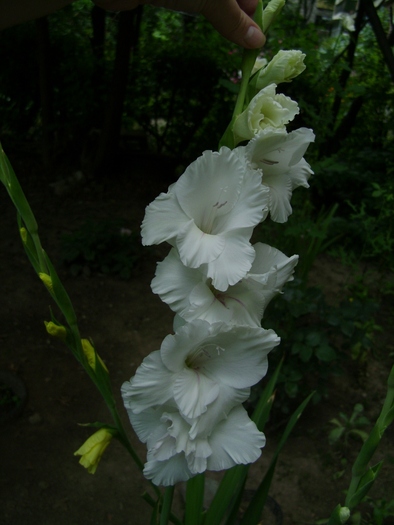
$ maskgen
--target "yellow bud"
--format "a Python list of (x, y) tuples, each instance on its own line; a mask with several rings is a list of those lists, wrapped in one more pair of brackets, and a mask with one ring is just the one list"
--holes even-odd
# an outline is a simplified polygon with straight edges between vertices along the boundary
[(53, 286), (51, 277), (47, 274), (42, 272), (41, 271), (38, 275), (48, 290), (49, 292), (53, 293)]
[(20, 229), (20, 235), (23, 243), (26, 244), (27, 240), (27, 232), (26, 228), (22, 227)]
[(63, 340), (66, 338), (67, 332), (65, 327), (54, 323), (51, 320), (50, 322), (44, 321), (45, 326), (47, 331), (50, 336), (56, 337)]
[(106, 372), (108, 372), (108, 370), (106, 366), (100, 357), (96, 352), (94, 348), (88, 339), (82, 339), (81, 342), (83, 351), (87, 359), (90, 366), (93, 370), (96, 370), (96, 359), (98, 360)]
[(87, 469), (89, 473), (94, 474), (105, 450), (111, 442), (113, 435), (107, 428), (102, 428), (88, 438), (86, 442), (73, 454), (81, 456), (79, 463)]

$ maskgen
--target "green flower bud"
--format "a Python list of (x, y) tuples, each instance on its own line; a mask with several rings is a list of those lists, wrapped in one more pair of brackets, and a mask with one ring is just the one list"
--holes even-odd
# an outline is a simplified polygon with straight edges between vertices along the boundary
[(20, 235), (23, 243), (26, 244), (27, 240), (27, 232), (26, 228), (22, 227), (20, 229)]
[(67, 333), (66, 329), (64, 326), (58, 325), (54, 323), (51, 320), (50, 322), (44, 321), (45, 326), (47, 331), (50, 336), (56, 337), (63, 340), (66, 339)]
[(53, 293), (53, 285), (51, 277), (47, 274), (42, 272), (41, 271), (38, 275), (50, 293)]
[(347, 522), (350, 517), (350, 512), (349, 508), (345, 507), (342, 507), (339, 511), (339, 517), (341, 524), (345, 524)]
[(97, 353), (92, 345), (88, 339), (81, 339), (82, 348), (84, 353), (91, 368), (95, 371), (96, 371), (96, 364), (98, 360), (103, 368), (108, 374), (108, 370), (105, 364)]

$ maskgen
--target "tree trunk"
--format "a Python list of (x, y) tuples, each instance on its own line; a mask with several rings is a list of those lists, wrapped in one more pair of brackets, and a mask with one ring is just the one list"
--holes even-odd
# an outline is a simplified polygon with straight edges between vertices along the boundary
[(103, 126), (101, 132), (96, 156), (94, 160), (93, 171), (93, 175), (101, 175), (110, 164), (112, 159), (116, 154), (119, 142), (122, 120), (122, 115), (127, 86), (129, 70), (129, 62), (132, 48), (135, 47), (138, 41), (142, 10), (141, 6), (136, 9), (129, 11), (124, 11), (119, 14), (119, 22), (115, 61), (113, 75), (109, 94), (106, 107)]
[(360, 3), (364, 4), (364, 8), (367, 15), (372, 28), (375, 34), (378, 44), (383, 55), (385, 61), (390, 73), (392, 79), (394, 82), (394, 57), (393, 52), (389, 44), (389, 41), (386, 35), (375, 7), (372, 0), (361, 0)]

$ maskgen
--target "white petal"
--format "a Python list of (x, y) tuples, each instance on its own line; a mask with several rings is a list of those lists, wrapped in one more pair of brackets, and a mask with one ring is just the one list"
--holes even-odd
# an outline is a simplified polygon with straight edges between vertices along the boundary
[(288, 175), (291, 181), (292, 187), (293, 190), (300, 186), (307, 188), (309, 187), (308, 180), (313, 173), (311, 169), (309, 164), (302, 158), (300, 161), (289, 169)]
[(250, 388), (238, 389), (225, 385), (221, 384), (219, 394), (215, 402), (210, 405), (205, 413), (191, 422), (192, 425), (189, 434), (190, 438), (194, 439), (197, 437), (205, 437), (210, 435), (215, 427), (221, 420), (226, 418), (231, 410), (245, 401), (250, 395)]
[(194, 476), (188, 467), (185, 455), (182, 453), (174, 456), (166, 461), (158, 461), (148, 454), (148, 459), (143, 472), (146, 478), (151, 480), (156, 485), (170, 486), (182, 481), (185, 481)]
[(160, 296), (160, 297), (174, 312), (181, 313), (189, 310), (190, 306), (189, 296), (195, 286), (201, 283), (203, 277), (199, 270), (192, 269), (183, 265), (175, 249), (172, 249), (167, 257), (157, 265), (155, 277), (151, 282), (152, 291)]
[(274, 291), (280, 291), (285, 283), (293, 279), (294, 269), (299, 259), (298, 255), (294, 255), (290, 258), (277, 249), (262, 243), (255, 243), (254, 248), (256, 253), (256, 257), (247, 278), (250, 279), (266, 288), (270, 288)]
[(246, 228), (242, 230), (235, 230), (224, 234), (225, 242), (225, 246), (223, 251), (219, 257), (213, 261), (207, 264), (202, 266), (202, 270), (206, 272), (207, 276), (211, 278), (213, 286), (218, 290), (222, 291), (226, 291), (229, 286), (235, 284), (243, 278), (250, 269), (255, 256), (254, 250), (248, 240), (249, 240), (253, 230), (252, 228)]
[(189, 355), (198, 350), (204, 340), (210, 336), (210, 324), (205, 321), (199, 320), (194, 320), (193, 322), (182, 325), (174, 335), (169, 335), (163, 340), (160, 351), (163, 362), (168, 369), (174, 372), (181, 372), (185, 367), (185, 362)]
[(210, 340), (211, 344), (205, 346), (204, 350), (194, 362), (202, 368), (208, 377), (215, 378), (219, 382), (235, 388), (245, 388), (256, 384), (266, 373), (268, 366), (267, 355), (270, 350), (279, 344), (280, 340), (273, 330), (242, 326), (227, 327), (218, 323), (212, 326), (212, 330), (221, 330)]
[(260, 223), (266, 215), (268, 210), (269, 197), (269, 193), (266, 187), (262, 185), (261, 171), (250, 169), (245, 161), (244, 166), (245, 174), (241, 190), (240, 197), (232, 210), (229, 214), (218, 217), (215, 224), (215, 227), (211, 233), (221, 232), (222, 233), (243, 228), (253, 227)]
[(125, 407), (129, 410), (138, 413), (150, 407), (166, 403), (172, 396), (172, 390), (173, 376), (169, 370), (165, 367), (161, 359), (159, 351), (155, 351), (145, 358), (132, 379), (122, 385), (121, 390)]
[(195, 418), (206, 412), (207, 406), (213, 402), (217, 398), (219, 391), (219, 387), (217, 383), (211, 379), (207, 378), (202, 371), (186, 368), (178, 374), (173, 387), (174, 398), (178, 406), (181, 413), (188, 418)]
[(145, 216), (141, 226), (142, 244), (147, 245), (158, 244), (165, 241), (171, 242), (190, 220), (191, 219), (184, 214), (172, 192), (166, 193), (161, 193), (146, 209)]
[(286, 173), (282, 173), (270, 176), (268, 175), (263, 177), (263, 183), (269, 187), (270, 191), (270, 202), (269, 206), (270, 210), (270, 216), (272, 220), (279, 223), (283, 223), (287, 221), (292, 212), (292, 208), (290, 204), (292, 193), (292, 184), (288, 174)]
[(174, 192), (181, 207), (188, 216), (193, 218), (197, 226), (206, 233), (212, 233), (211, 229), (216, 217), (226, 215), (232, 210), (239, 197), (244, 172), (242, 164), (234, 153), (229, 148), (223, 148), (218, 152), (206, 151), (186, 169), (185, 173), (179, 178), (174, 188)]
[(211, 323), (212, 316), (210, 313), (213, 309), (217, 308), (224, 311), (220, 320), (228, 319), (227, 310), (216, 298), (208, 284), (210, 280), (206, 279), (194, 287), (189, 296), (189, 308), (182, 313), (186, 320), (190, 321), (197, 318), (206, 320)]
[(215, 427), (214, 431), (210, 437), (209, 442), (212, 449), (212, 454), (208, 459), (208, 470), (221, 470), (230, 468), (235, 465), (240, 464), (248, 464), (257, 460), (261, 454), (261, 449), (265, 444), (265, 438), (263, 433), (259, 432), (255, 424), (249, 418), (244, 408), (240, 406), (233, 409), (230, 413), (227, 419), (223, 420)]
[[(243, 325), (261, 327), (261, 321), (266, 304), (265, 294), (257, 287), (255, 282), (251, 282), (248, 277), (249, 273), (244, 279), (235, 285), (230, 287), (219, 297), (223, 300), (224, 304), (231, 314), (230, 323), (238, 325)], [(217, 321), (223, 321), (226, 319), (217, 319)]]
[[(137, 414), (132, 412), (130, 409), (129, 413), (128, 411), (131, 424), (138, 437), (143, 443), (147, 442), (152, 433), (156, 432), (160, 424), (160, 418), (163, 411), (158, 412), (158, 409), (150, 408)], [(161, 425), (165, 434), (167, 431), (165, 425)]]
[(211, 262), (218, 258), (225, 248), (225, 238), (221, 235), (211, 235), (202, 231), (195, 225), (194, 221), (190, 221), (183, 229), (184, 230), (178, 232), (176, 239), (176, 244), (182, 263), (193, 268), (199, 268), (202, 264)]

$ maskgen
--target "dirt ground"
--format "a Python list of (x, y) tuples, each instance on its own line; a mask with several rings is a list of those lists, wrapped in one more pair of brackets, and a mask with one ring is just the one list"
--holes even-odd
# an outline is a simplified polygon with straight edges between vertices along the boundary
[[(14, 210), (4, 189), (0, 188), (1, 234), (0, 268), (0, 370), (17, 374), (25, 383), (28, 393), (26, 406), (19, 418), (1, 424), (0, 525), (78, 525), (82, 524), (143, 525), (150, 523), (150, 508), (140, 496), (149, 486), (119, 444), (115, 440), (106, 451), (95, 475), (87, 474), (73, 454), (93, 431), (77, 424), (98, 421), (110, 422), (109, 415), (99, 395), (66, 347), (46, 334), (43, 321), (49, 319), (50, 298), (29, 265), (18, 236)], [(88, 219), (123, 218), (125, 229), (138, 230), (146, 205), (168, 186), (171, 176), (162, 161), (134, 158), (119, 176), (96, 183), (88, 181), (56, 196), (51, 185), (54, 177), (42, 175), (36, 160), (11, 154), (11, 160), (37, 217), (44, 247), (57, 267), (75, 307), (83, 337), (91, 337), (111, 373), (113, 388), (122, 407), (119, 392), (121, 384), (132, 376), (145, 355), (160, 347), (161, 341), (172, 330), (172, 313), (149, 289), (156, 262), (165, 256), (167, 247), (146, 249), (141, 262), (129, 282), (103, 275), (72, 277), (59, 262), (61, 235), (75, 230)], [(384, 397), (393, 329), (386, 310), (387, 331), (380, 336), (379, 346), (388, 350), (369, 362), (361, 379), (350, 369), (346, 375), (333, 379), (329, 399), (307, 409), (286, 446), (278, 464), (271, 495), (283, 511), (283, 525), (308, 525), (328, 516), (337, 503), (343, 502), (343, 491), (349, 480), (349, 461), (342, 477), (337, 474), (343, 467), (341, 453), (328, 445), (329, 420), (341, 411), (350, 414), (356, 402), (363, 403), (371, 420), (377, 416)], [(386, 459), (372, 496), (391, 500), (394, 496), (394, 433), (389, 428), (377, 453), (377, 460)], [(320, 259), (314, 269), (313, 280), (340, 295), (350, 272), (331, 259)], [(252, 467), (249, 488), (253, 490), (259, 477), (266, 469), (283, 427), (281, 416), (266, 426), (267, 444), (260, 460)], [(133, 444), (144, 459), (145, 448), (134, 435), (125, 411), (120, 409)], [(353, 458), (360, 444), (355, 441), (346, 453)], [(276, 523), (271, 512), (266, 510), (264, 524)], [(176, 495), (177, 507), (182, 508), (181, 488)], [(384, 524), (394, 523), (390, 517)]]

